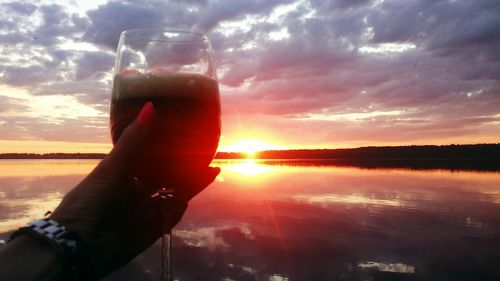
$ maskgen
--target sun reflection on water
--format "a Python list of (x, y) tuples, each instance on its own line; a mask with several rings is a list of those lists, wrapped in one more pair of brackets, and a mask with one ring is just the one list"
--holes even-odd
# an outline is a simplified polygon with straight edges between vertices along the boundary
[[(498, 241), (500, 227), (497, 219), (500, 215), (500, 173), (456, 172), (435, 170), (369, 169), (284, 161), (248, 160), (215, 160), (212, 165), (221, 167), (222, 171), (216, 182), (190, 202), (190, 207), (174, 231), (174, 267), (185, 280), (241, 280), (242, 276), (260, 280), (320, 280), (334, 280), (341, 275), (350, 280), (374, 280), (378, 277), (430, 280), (432, 265), (429, 261), (442, 260), (449, 262), (450, 268), (444, 271), (445, 276), (458, 272), (469, 280), (475, 280), (473, 273), (482, 272), (485, 265), (494, 263), (500, 248)], [(53, 209), (64, 194), (79, 182), (95, 165), (98, 161), (55, 160), (0, 161), (0, 247), (10, 231), (34, 219), (39, 218), (48, 210)], [(156, 243), (152, 251), (141, 255), (138, 262), (156, 278), (160, 271), (156, 267), (161, 243)], [(493, 278), (483, 280), (500, 280), (493, 268), (489, 273)], [(199, 278), (211, 273), (222, 278)], [(137, 264), (128, 271), (137, 270)], [(114, 280), (124, 280), (115, 276)]]
[(415, 272), (415, 266), (413, 266), (401, 263), (391, 263), (377, 262), (369, 261), (367, 262), (362, 262), (358, 264), (359, 269), (360, 268), (369, 269), (376, 269), (379, 271), (388, 272), (403, 273), (410, 274)]
[(246, 160), (235, 162), (237, 163), (230, 163), (226, 164), (223, 168), (228, 171), (236, 173), (243, 176), (256, 176), (274, 171), (276, 171), (276, 168), (271, 166), (260, 164), (258, 160), (252, 159), (246, 159)]
[(357, 194), (348, 195), (332, 194), (323, 194), (313, 195), (303, 194), (299, 194), (294, 197), (296, 200), (306, 202), (312, 204), (326, 205), (335, 204), (345, 204), (368, 205), (376, 205), (398, 207), (405, 205), (400, 200), (392, 199), (384, 199), (369, 197), (369, 194), (365, 195)]
[(204, 247), (208, 249), (213, 250), (219, 247), (228, 248), (229, 246), (224, 241), (221, 237), (217, 236), (217, 231), (220, 231), (220, 228), (212, 227), (205, 227), (197, 229), (176, 229), (175, 234), (187, 245), (195, 247)]

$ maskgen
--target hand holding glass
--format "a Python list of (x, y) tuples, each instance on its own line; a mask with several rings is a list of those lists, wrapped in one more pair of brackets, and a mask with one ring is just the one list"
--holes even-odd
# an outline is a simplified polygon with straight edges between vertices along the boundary
[[(113, 143), (117, 142), (124, 129), (135, 119), (143, 106), (148, 102), (152, 102), (156, 112), (156, 116), (152, 132), (139, 154), (134, 170), (134, 174), (140, 182), (152, 192), (158, 191), (162, 194), (173, 192), (175, 197), (175, 189), (181, 189), (183, 181), (197, 176), (191, 172), (208, 166), (214, 157), (220, 137), (220, 101), (215, 69), (212, 59), (210, 43), (204, 35), (194, 32), (159, 29), (137, 29), (125, 31), (121, 34), (117, 52), (110, 113), (110, 124)], [(163, 267), (162, 280), (171, 280), (170, 237), (166, 229), (166, 234), (163, 238)]]
[(216, 151), (220, 135), (220, 107), (218, 86), (215, 74), (215, 68), (212, 61), (210, 43), (204, 35), (192, 32), (173, 31), (158, 29), (141, 29), (122, 32), (117, 53), (110, 114), (111, 132), (113, 143), (117, 141), (125, 127), (132, 122), (146, 102), (152, 101), (158, 115), (153, 132), (140, 155), (135, 175), (146, 185), (154, 188), (163, 187), (175, 188), (190, 168), (209, 165)]

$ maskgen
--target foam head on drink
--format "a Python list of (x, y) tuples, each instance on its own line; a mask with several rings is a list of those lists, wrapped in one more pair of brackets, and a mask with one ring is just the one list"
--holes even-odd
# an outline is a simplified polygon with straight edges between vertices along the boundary
[(113, 143), (116, 143), (125, 128), (135, 119), (145, 103), (149, 101), (153, 102), (157, 115), (150, 135), (139, 154), (135, 169), (136, 176), (149, 185), (163, 186), (173, 184), (180, 177), (184, 177), (186, 172), (201, 166), (208, 166), (213, 158), (218, 145), (220, 134), (220, 107), (218, 85), (215, 80), (205, 75), (186, 73), (171, 73), (165, 72), (144, 74), (129, 70), (116, 75), (114, 79), (110, 115), (111, 132)]

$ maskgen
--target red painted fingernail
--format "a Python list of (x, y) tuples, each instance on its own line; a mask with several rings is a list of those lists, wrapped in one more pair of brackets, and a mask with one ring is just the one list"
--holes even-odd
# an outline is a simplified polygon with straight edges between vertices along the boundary
[(155, 111), (153, 104), (151, 101), (148, 101), (143, 107), (140, 113), (139, 112), (138, 120), (139, 124), (144, 127), (148, 127), (154, 117)]

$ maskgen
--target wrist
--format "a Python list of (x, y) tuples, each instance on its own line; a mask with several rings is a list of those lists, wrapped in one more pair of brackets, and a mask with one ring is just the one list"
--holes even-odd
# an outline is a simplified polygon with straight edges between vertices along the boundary
[(64, 268), (63, 264), (50, 246), (37, 238), (27, 235), (20, 235), (18, 238), (5, 245), (0, 252), (0, 279), (4, 280), (66, 280), (64, 277)]
[(23, 227), (13, 233), (10, 238), (9, 243), (13, 242), (24, 237), (28, 237), (38, 241), (39, 244), (44, 244), (46, 249), (50, 249), (52, 254), (57, 257), (58, 261), (63, 267), (65, 276), (72, 280), (87, 280), (94, 279), (93, 270), (94, 264), (88, 253), (87, 248), (77, 234), (68, 230), (57, 222), (52, 219), (41, 219), (33, 222), (26, 227)]

